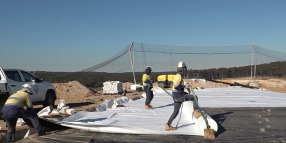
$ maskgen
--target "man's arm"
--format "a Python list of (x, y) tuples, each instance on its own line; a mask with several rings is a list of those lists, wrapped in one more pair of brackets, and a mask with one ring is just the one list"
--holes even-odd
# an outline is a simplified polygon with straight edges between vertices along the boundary
[(27, 95), (26, 99), (26, 103), (25, 101), (27, 108), (27, 110), (30, 111), (34, 112), (33, 107), (33, 105), (29, 96), (30, 95)]

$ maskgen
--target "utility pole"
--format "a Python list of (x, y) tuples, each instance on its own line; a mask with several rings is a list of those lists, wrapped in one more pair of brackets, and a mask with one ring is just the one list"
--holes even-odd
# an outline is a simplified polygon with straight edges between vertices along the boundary
[[(129, 51), (131, 64), (132, 70), (133, 72), (134, 82), (136, 85), (136, 80), (134, 70), (134, 56), (132, 56), (131, 49), (133, 45), (134, 42), (133, 41), (130, 45)], [(134, 51), (133, 49), (133, 53), (134, 55)]]

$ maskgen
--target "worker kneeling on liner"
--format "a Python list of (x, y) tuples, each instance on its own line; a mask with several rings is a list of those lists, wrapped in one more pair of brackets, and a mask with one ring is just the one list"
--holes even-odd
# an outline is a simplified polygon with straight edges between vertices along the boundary
[[(14, 141), (15, 131), (17, 120), (18, 118), (22, 118), (30, 127), (34, 127), (34, 128), (36, 132), (36, 136), (40, 136), (44, 134), (41, 127), (39, 123), (37, 114), (34, 112), (32, 103), (29, 96), (30, 95), (35, 96), (32, 94), (36, 94), (34, 92), (33, 86), (29, 84), (25, 84), (21, 87), (23, 88), (17, 92), (9, 97), (6, 102), (3, 108), (2, 109), (3, 117), (5, 121), (8, 128), (7, 133), (7, 142), (12, 142)], [(25, 105), (27, 110), (23, 109)], [(32, 126), (31, 124), (32, 121)]]
[(151, 71), (152, 71), (150, 67), (149, 66), (147, 67), (146, 68), (142, 78), (143, 83), (143, 87), (146, 94), (145, 109), (153, 109), (151, 105), (150, 104), (152, 100), (154, 95), (153, 96), (153, 92), (152, 90), (153, 86), (151, 81), (150, 79), (150, 75)]
[(187, 74), (187, 68), (184, 62), (180, 61), (177, 68), (177, 73), (174, 77), (173, 82), (172, 94), (174, 102), (174, 110), (168, 121), (165, 126), (165, 130), (168, 131), (172, 130), (176, 130), (176, 128), (171, 126), (173, 120), (175, 119), (179, 112), (181, 105), (184, 101), (193, 101), (194, 114), (195, 118), (199, 118), (201, 115), (199, 111), (198, 110), (198, 106), (192, 94), (186, 94), (188, 93), (184, 92), (184, 88), (189, 88), (189, 85), (184, 85), (183, 77)]

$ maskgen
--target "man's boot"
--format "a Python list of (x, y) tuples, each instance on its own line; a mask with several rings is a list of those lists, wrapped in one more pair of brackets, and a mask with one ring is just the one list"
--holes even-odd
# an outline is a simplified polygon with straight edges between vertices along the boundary
[(145, 105), (145, 109), (153, 109), (151, 105)]
[(176, 128), (171, 126), (171, 122), (170, 124), (166, 123), (165, 126), (165, 131), (177, 130), (176, 129)]
[[(201, 114), (199, 110), (197, 108), (195, 111), (194, 109), (194, 113), (193, 111), (195, 118), (197, 118), (201, 117)], [(206, 116), (205, 112), (202, 112), (204, 116), (205, 114)]]

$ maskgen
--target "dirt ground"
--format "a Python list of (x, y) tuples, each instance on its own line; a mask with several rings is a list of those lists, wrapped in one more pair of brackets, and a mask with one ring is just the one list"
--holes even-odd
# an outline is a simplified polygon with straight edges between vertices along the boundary
[[(286, 78), (282, 78), (266, 77), (256, 77), (256, 82), (260, 83), (260, 87), (263, 91), (263, 89), (271, 91), (278, 92), (286, 93)], [(248, 77), (245, 77), (241, 78), (233, 78), (217, 80), (220, 81), (233, 84), (235, 82), (245, 85), (248, 85), (251, 80), (250, 79), (252, 78)]]
[[(120, 94), (110, 95), (103, 95), (102, 92), (102, 88), (90, 89), (84, 86), (80, 83), (77, 81), (70, 81), (72, 82), (64, 83), (54, 83), (52, 84), (56, 87), (57, 97), (58, 98), (55, 102), (55, 106), (56, 104), (57, 106), (60, 101), (60, 99), (64, 99), (66, 102), (66, 106), (68, 106), (76, 110), (76, 112), (81, 111), (91, 111), (91, 112), (95, 111), (97, 106), (106, 100), (115, 99), (122, 97), (124, 97)], [(124, 87), (126, 87), (127, 92), (125, 96), (131, 98), (139, 99), (139, 98), (143, 97), (141, 96), (143, 92), (139, 92), (130, 90), (130, 86), (134, 83), (123, 83)], [(6, 123), (2, 120), (0, 120), (0, 124), (1, 128), (0, 133), (0, 142), (5, 142), (6, 140), (6, 130), (7, 132)], [(26, 130), (25, 134), (29, 128), (27, 125), (23, 125), (25, 126), (17, 126), (16, 129), (16, 134), (21, 132)], [(41, 105), (35, 105), (33, 106), (36, 112), (38, 112), (44, 107)], [(142, 105), (143, 109), (144, 105)], [(22, 137), (17, 137), (20, 138)]]
[[(82, 111), (91, 111), (91, 112), (95, 111), (97, 106), (106, 100), (115, 99), (122, 97), (122, 94), (114, 95), (106, 95), (102, 94), (102, 88), (98, 88), (90, 89), (86, 87), (77, 81), (71, 81), (67, 83), (52, 83), (56, 87), (57, 97), (58, 98), (55, 102), (55, 106), (59, 103), (60, 99), (64, 99), (66, 102), (66, 106), (70, 106), (68, 107), (73, 108), (77, 111), (75, 112)], [(279, 92), (286, 92), (286, 79), (271, 78), (263, 77), (257, 77), (255, 80), (261, 84), (261, 88), (266, 88), (264, 89)], [(228, 87), (230, 84), (217, 83), (209, 81), (195, 80), (186, 79), (185, 81), (189, 83), (193, 87), (209, 88)], [(130, 87), (133, 83), (128, 82), (123, 84), (123, 88), (127, 90), (126, 96), (130, 98), (137, 98), (137, 99), (141, 98), (141, 94), (144, 92), (131, 91)], [(250, 80), (250, 76), (249, 78), (238, 78), (218, 80), (220, 81), (233, 84), (235, 82), (242, 84), (248, 85)], [(6, 124), (1, 119), (0, 124), (1, 128), (0, 133), (0, 142), (5, 141), (2, 139), (6, 138), (6, 133), (7, 129), (5, 128)], [(20, 132), (29, 128), (30, 127), (26, 126), (17, 126), (17, 132)], [(34, 105), (35, 111), (39, 111), (44, 107), (41, 105)], [(155, 82), (152, 86), (158, 86)], [(166, 89), (170, 90), (171, 88)], [(144, 105), (141, 106), (144, 108)]]

